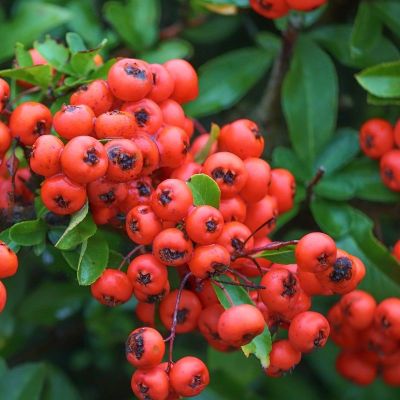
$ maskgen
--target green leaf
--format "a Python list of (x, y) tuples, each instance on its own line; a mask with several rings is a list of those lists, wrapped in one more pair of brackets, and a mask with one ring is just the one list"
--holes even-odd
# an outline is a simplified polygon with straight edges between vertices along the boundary
[(0, 76), (24, 81), (40, 87), (46, 89), (47, 89), (50, 84), (52, 80), (52, 73), (50, 65), (38, 65), (28, 67), (0, 70)]
[(219, 208), (221, 192), (216, 182), (211, 178), (207, 175), (203, 174), (195, 174), (187, 181), (187, 185), (188, 185), (193, 195), (194, 205), (198, 206), (203, 205), (209, 205), (218, 209)]
[(82, 244), (81, 252), (77, 269), (77, 278), (79, 285), (85, 286), (90, 285), (98, 279), (106, 267), (107, 267), (109, 255), (109, 248), (107, 242), (102, 235), (98, 234), (89, 239), (86, 244)]
[(78, 33), (74, 32), (68, 32), (66, 35), (66, 42), (72, 54), (87, 50), (87, 48), (82, 38)]
[(151, 50), (141, 53), (141, 58), (150, 63), (163, 63), (169, 60), (174, 59), (178, 59), (189, 58), (193, 53), (193, 48), (191, 44), (185, 40), (177, 38), (163, 41), (155, 48)]
[(15, 54), (17, 63), (19, 67), (28, 67), (33, 65), (32, 57), (31, 57), (30, 53), (26, 50), (24, 45), (23, 44), (18, 42), (15, 46)]
[(11, 239), (10, 234), (10, 228), (0, 232), (0, 241), (2, 241), (7, 244), (7, 246), (15, 252), (17, 253), (20, 249), (20, 246), (15, 242)]
[(158, 0), (127, 0), (124, 5), (116, 1), (108, 1), (104, 6), (104, 16), (108, 22), (112, 25), (115, 30), (132, 50), (139, 51), (143, 51), (149, 48), (156, 42), (158, 34), (158, 30), (159, 12), (160, 8)]
[(24, 246), (30, 246), (37, 245), (43, 242), (45, 238), (46, 232), (46, 225), (43, 220), (38, 219), (36, 220), (24, 221), (13, 225), (10, 229), (10, 236), (11, 240), (19, 245)]
[(81, 400), (78, 390), (74, 387), (72, 383), (66, 375), (61, 371), (52, 366), (48, 366), (46, 385), (41, 400)]
[(193, 117), (199, 117), (213, 114), (231, 107), (243, 98), (246, 94), (266, 72), (270, 66), (276, 53), (269, 52), (256, 48), (243, 48), (228, 52), (203, 64), (198, 71), (199, 75), (200, 95), (195, 101), (191, 102), (184, 107), (187, 114)]
[(281, 39), (276, 35), (270, 32), (266, 31), (262, 31), (257, 34), (255, 39), (258, 45), (265, 50), (269, 52), (272, 52), (272, 54), (278, 54), (281, 48), (282, 42), (281, 44)]
[(355, 60), (351, 55), (349, 43), (351, 38), (352, 31), (352, 27), (348, 25), (330, 25), (328, 26), (324, 26), (310, 33), (310, 36), (328, 51), (341, 63), (346, 66), (354, 68), (364, 68), (383, 62), (393, 61), (399, 59), (399, 50), (391, 41), (381, 35), (376, 41), (372, 49), (367, 53), (360, 54)]
[[(248, 358), (250, 354), (254, 354), (260, 361), (263, 368), (267, 368), (269, 364), (269, 354), (271, 350), (272, 342), (271, 336), (267, 324), (263, 332), (252, 340), (249, 344), (242, 346), (242, 351)], [(233, 305), (248, 304), (253, 304), (247, 292), (242, 287), (225, 284), (224, 289), (228, 294)], [(232, 305), (221, 288), (213, 284), (214, 290), (220, 302), (225, 309), (229, 309)], [(223, 275), (222, 276), (223, 281), (231, 281), (231, 279)]]
[(90, 80), (101, 79), (106, 79), (107, 77), (108, 72), (111, 67), (117, 60), (114, 57), (106, 62), (90, 74), (89, 78)]
[(41, 219), (44, 215), (48, 213), (49, 211), (44, 204), (40, 196), (36, 196), (34, 202), (35, 211), (37, 219)]
[(257, 357), (260, 361), (263, 368), (267, 368), (270, 362), (269, 355), (271, 351), (272, 345), (272, 339), (267, 324), (263, 332), (263, 333), (255, 337), (248, 345), (242, 346), (242, 350), (246, 357), (248, 357), (252, 354)]
[(299, 158), (308, 166), (312, 166), (316, 158), (331, 138), (336, 122), (338, 99), (338, 85), (336, 73), (333, 63), (327, 55), (312, 41), (301, 36), (296, 45), (290, 69), (283, 83), (282, 102), (284, 112), (288, 126), (292, 145)]
[(386, 98), (400, 98), (400, 61), (395, 61), (397, 62), (384, 63), (366, 69), (355, 75), (358, 82), (363, 88), (374, 96)]
[(400, 20), (398, 16), (400, 15), (400, 3), (396, 0), (385, 0), (381, 1), (375, 1), (370, 3), (375, 10), (376, 10), (377, 14), (383, 23), (395, 34), (400, 37)]
[(0, 62), (7, 60), (13, 56), (15, 43), (19, 42), (25, 45), (29, 45), (42, 34), (56, 27), (60, 26), (70, 19), (70, 14), (66, 9), (52, 4), (41, 2), (35, 2), (34, 1), (21, 3), (16, 14), (11, 18), (0, 24), (0, 37), (2, 37), (0, 49)]
[(204, 3), (220, 5), (234, 5), (240, 7), (249, 7), (249, 0), (200, 0)]
[(69, 56), (69, 51), (64, 45), (57, 42), (49, 36), (47, 36), (44, 42), (35, 42), (34, 46), (39, 52), (47, 61), (48, 63), (56, 69), (63, 72), (65, 69), (64, 67), (68, 60)]
[(92, 216), (88, 212), (88, 204), (86, 203), (84, 207), (73, 215), (68, 226), (61, 237), (54, 246), (61, 250), (68, 250), (74, 248), (85, 240), (92, 236), (96, 233), (97, 228), (94, 222)]
[(73, 285), (69, 282), (62, 283), (60, 282), (49, 281), (43, 283), (38, 286), (25, 297), (19, 309), (18, 316), (24, 321), (36, 325), (42, 325), (51, 326), (59, 321), (64, 320), (77, 312), (81, 308), (83, 300), (87, 298), (88, 294), (86, 290), (76, 285)]
[(372, 105), (383, 106), (399, 106), (400, 104), (400, 97), (398, 98), (389, 98), (391, 99), (377, 97), (369, 93), (367, 95), (367, 103)]
[(306, 182), (312, 178), (313, 174), (312, 170), (309, 166), (304, 164), (294, 152), (291, 148), (281, 147), (279, 146), (274, 149), (272, 156), (272, 164), (274, 168), (284, 168), (290, 170), (297, 180), (295, 181)]
[(265, 250), (259, 253), (253, 255), (254, 258), (264, 258), (269, 260), (274, 263), (283, 264), (295, 264), (296, 262), (294, 253), (296, 246), (294, 245), (288, 245), (277, 250)]
[(359, 5), (352, 32), (350, 44), (351, 54), (353, 58), (357, 58), (368, 52), (373, 48), (381, 34), (381, 23), (376, 17), (376, 13), (373, 8), (372, 4), (363, 1)]
[(212, 122), (210, 131), (210, 135), (204, 147), (199, 151), (195, 157), (195, 161), (200, 164), (201, 164), (205, 161), (209, 154), (213, 144), (217, 141), (220, 133), (220, 128), (217, 124), (213, 123)]
[(323, 167), (325, 171), (325, 177), (340, 169), (349, 163), (359, 152), (359, 142), (358, 133), (356, 130), (349, 128), (341, 128), (337, 133), (322, 151), (318, 157), (314, 165), (314, 170), (316, 170), (320, 167)]
[(10, 400), (40, 400), (41, 393), (44, 385), (46, 373), (46, 366), (42, 363), (26, 363), (9, 370), (0, 377), (0, 398)]

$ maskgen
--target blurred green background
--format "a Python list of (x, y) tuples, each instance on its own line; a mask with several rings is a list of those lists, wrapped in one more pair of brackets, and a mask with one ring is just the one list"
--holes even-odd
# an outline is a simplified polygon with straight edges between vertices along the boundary
[[(90, 48), (96, 47), (105, 37), (108, 41), (102, 57), (129, 56), (143, 58), (151, 62), (162, 62), (171, 58), (187, 58), (198, 68), (202, 77), (200, 98), (185, 108), (189, 115), (198, 117), (207, 128), (212, 120), (219, 123), (247, 116), (258, 121), (266, 135), (266, 158), (270, 158), (274, 146), (290, 144), (281, 110), (272, 108), (266, 116), (263, 109), (271, 64), (279, 49), (280, 25), (260, 17), (247, 8), (242, 8), (232, 15), (212, 13), (206, 6), (227, 3), (246, 4), (248, 1), (158, 0), (94, 1), (86, 0), (2, 0), (0, 7), (0, 62), (5, 69), (12, 65), (15, 42), (21, 42), (29, 48), (35, 40), (42, 40), (48, 34), (62, 42), (67, 32), (78, 32)], [(134, 313), (134, 301), (114, 309), (107, 309), (92, 300), (88, 288), (77, 286), (73, 273), (62, 257), (48, 246), (42, 256), (36, 256), (30, 248), (20, 251), (21, 265), (17, 275), (6, 282), (9, 298), (6, 310), (0, 316), (0, 400), (11, 400), (103, 400), (132, 398), (130, 387), (131, 368), (124, 358), (124, 339), (138, 325)], [(200, 335), (193, 334), (177, 338), (176, 357), (193, 354), (206, 361), (211, 373), (211, 386), (197, 398), (204, 400), (319, 399), (399, 399), (400, 391), (386, 387), (379, 381), (367, 388), (357, 387), (340, 378), (335, 371), (334, 362), (337, 350), (332, 344), (303, 358), (301, 365), (289, 376), (279, 379), (266, 378), (255, 359), (247, 359), (239, 352), (227, 354), (219, 353), (207, 347)], [(393, 107), (367, 106), (364, 92), (352, 77), (358, 69), (383, 61), (398, 59), (398, 38), (390, 36), (376, 44), (369, 57), (353, 62), (346, 51), (359, 1), (333, 0), (328, 10), (316, 11), (303, 19), (304, 30), (334, 56), (339, 80), (338, 125), (357, 128), (366, 117), (381, 115), (393, 120), (399, 111)], [(279, 231), (277, 238), (298, 237), (302, 232), (317, 228), (308, 212)], [(106, 238), (124, 254), (130, 246), (110, 230)], [(335, 299), (316, 299), (314, 309), (326, 310)], [(389, 227), (384, 238), (390, 246), (396, 238), (396, 230)]]

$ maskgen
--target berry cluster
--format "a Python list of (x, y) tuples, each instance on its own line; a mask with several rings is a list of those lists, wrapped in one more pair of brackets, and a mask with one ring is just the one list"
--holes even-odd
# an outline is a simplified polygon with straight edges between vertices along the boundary
[(361, 126), (359, 138), (360, 142), (360, 146), (364, 154), (368, 157), (372, 159), (380, 160), (380, 167), (381, 179), (386, 186), (393, 191), (400, 192), (400, 121), (399, 119), (394, 127), (387, 121), (383, 119), (374, 118), (367, 121)]
[(250, 0), (250, 5), (254, 11), (266, 18), (275, 19), (283, 17), (291, 10), (302, 11), (310, 11), (321, 6), (327, 2), (327, 0)]
[(377, 305), (375, 299), (368, 293), (360, 290), (356, 290), (345, 295), (332, 307), (327, 316), (331, 327), (331, 338), (342, 350), (336, 359), (336, 368), (341, 375), (359, 385), (368, 385), (376, 379), (377, 375), (381, 374), (385, 383), (392, 386), (400, 386), (400, 298), (387, 298)]

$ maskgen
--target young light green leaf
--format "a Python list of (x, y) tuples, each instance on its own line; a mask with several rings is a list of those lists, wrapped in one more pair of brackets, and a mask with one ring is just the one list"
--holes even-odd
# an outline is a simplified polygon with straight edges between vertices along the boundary
[(218, 209), (219, 208), (221, 192), (216, 182), (211, 178), (207, 175), (203, 174), (195, 174), (186, 182), (192, 192), (194, 203), (194, 205), (198, 206), (203, 205), (209, 205)]
[(274, 263), (283, 264), (295, 264), (296, 262), (294, 253), (296, 245), (288, 245), (277, 250), (265, 250), (259, 253), (253, 255), (254, 258), (264, 258), (269, 260)]
[(36, 216), (37, 219), (41, 219), (44, 215), (48, 213), (49, 211), (44, 204), (40, 196), (37, 196), (34, 201), (34, 204)]
[(195, 157), (195, 161), (200, 164), (201, 164), (205, 161), (209, 154), (213, 144), (217, 141), (220, 133), (220, 128), (217, 124), (213, 123), (212, 122), (210, 131), (210, 135), (206, 143), (202, 149), (197, 153)]
[(74, 32), (68, 32), (66, 35), (66, 41), (71, 52), (73, 54), (83, 51), (84, 51), (88, 50), (82, 38), (78, 33)]
[(109, 254), (109, 249), (107, 241), (99, 233), (82, 244), (81, 251), (77, 268), (77, 278), (79, 285), (85, 286), (90, 285), (98, 279), (108, 264)]
[(20, 249), (20, 246), (15, 242), (11, 239), (10, 234), (10, 228), (9, 228), (1, 232), (0, 233), (0, 241), (4, 242), (7, 246), (15, 252), (17, 253)]
[(395, 61), (397, 62), (384, 63), (366, 69), (355, 75), (358, 82), (366, 91), (375, 96), (385, 98), (400, 98), (400, 61)]
[(52, 80), (52, 74), (50, 65), (38, 65), (34, 66), (20, 68), (6, 69), (0, 71), (0, 76), (13, 79), (20, 80), (27, 82), (45, 89), (47, 89), (50, 84)]
[(10, 236), (11, 240), (19, 245), (24, 246), (30, 246), (37, 245), (43, 242), (45, 238), (46, 232), (46, 225), (43, 220), (38, 219), (36, 220), (24, 221), (13, 225), (10, 229)]
[(18, 42), (15, 46), (15, 53), (17, 64), (20, 67), (28, 67), (33, 65), (32, 57), (31, 56), (29, 52), (25, 48), (25, 47), (22, 43)]
[(332, 136), (336, 123), (338, 100), (338, 84), (335, 68), (329, 57), (311, 40), (301, 36), (296, 44), (290, 69), (284, 81), (282, 95), (282, 103), (285, 116), (288, 125), (291, 142), (296, 153), (306, 166), (312, 167), (316, 158)]
[(241, 347), (244, 354), (247, 358), (252, 354), (259, 359), (261, 364), (264, 369), (268, 367), (270, 362), (269, 357), (272, 347), (272, 340), (270, 332), (267, 325), (266, 325), (263, 332), (259, 335), (254, 338), (250, 343), (246, 345)]
[[(252, 48), (243, 48), (226, 53), (203, 64), (199, 69), (199, 74), (200, 96), (194, 101), (189, 103), (184, 107), (187, 114), (193, 117), (199, 117), (214, 114), (220, 111), (228, 108), (240, 101), (247, 93), (266, 72), (271, 64), (276, 54), (272, 51), (270, 52), (254, 47)], [(247, 61), (252, 59), (252, 63)]]
[(57, 42), (49, 36), (47, 36), (44, 42), (35, 42), (34, 46), (42, 56), (46, 59), (48, 63), (56, 69), (63, 72), (67, 69), (64, 68), (68, 60), (69, 56), (69, 51), (64, 45)]

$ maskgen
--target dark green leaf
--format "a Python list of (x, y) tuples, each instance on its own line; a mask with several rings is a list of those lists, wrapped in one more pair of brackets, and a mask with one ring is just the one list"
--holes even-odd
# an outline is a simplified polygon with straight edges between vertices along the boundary
[(7, 244), (7, 246), (13, 250), (14, 252), (18, 252), (20, 250), (20, 246), (15, 242), (11, 239), (10, 234), (10, 228), (0, 232), (0, 241), (2, 241)]
[(218, 209), (219, 207), (221, 193), (219, 188), (216, 182), (211, 178), (207, 175), (203, 174), (195, 174), (186, 182), (192, 192), (193, 196), (194, 205), (198, 206), (203, 205), (209, 205), (214, 207)]
[(372, 4), (363, 1), (359, 5), (352, 32), (350, 44), (352, 58), (357, 58), (370, 51), (375, 45), (381, 34), (381, 24), (378, 18), (376, 18), (376, 13), (373, 8)]
[(356, 75), (356, 79), (363, 88), (374, 96), (386, 98), (400, 98), (400, 60), (395, 62), (380, 64), (366, 69), (357, 74)]
[(40, 196), (37, 196), (34, 201), (35, 212), (36, 214), (37, 219), (39, 219), (49, 212), (49, 211), (44, 204)]
[(88, 239), (87, 244), (88, 245), (82, 244), (81, 253), (79, 259), (79, 263), (77, 267), (77, 278), (79, 285), (85, 286), (90, 285), (98, 279), (107, 266), (109, 257), (109, 249), (108, 244), (102, 235), (98, 234)]
[(200, 164), (201, 164), (205, 161), (209, 154), (213, 144), (217, 141), (220, 133), (220, 128), (217, 124), (211, 123), (210, 135), (204, 147), (197, 153), (195, 157), (195, 161)]
[(282, 103), (293, 147), (299, 158), (308, 166), (312, 166), (316, 158), (331, 138), (336, 122), (338, 95), (338, 83), (335, 69), (331, 60), (315, 43), (301, 36), (295, 48), (293, 58), (290, 69), (284, 81)]
[(40, 396), (43, 389), (46, 373), (46, 366), (42, 363), (27, 363), (8, 370), (0, 379), (0, 398), (10, 400), (40, 400)]
[[(186, 105), (185, 110), (190, 116), (197, 117), (214, 114), (220, 111), (228, 108), (235, 104), (244, 97), (247, 93), (266, 72), (272, 61), (275, 54), (256, 48), (242, 48), (242, 49), (231, 51), (211, 60), (204, 64), (199, 68), (200, 94), (196, 100)], [(252, 59), (252, 63), (247, 61)]]
[(126, 43), (129, 47), (136, 51), (142, 51), (152, 46), (155, 42), (158, 36), (159, 4), (158, 0), (127, 0), (125, 4), (115, 1), (110, 1), (104, 4), (104, 15), (107, 20)]
[(1, 39), (0, 54), (0, 62), (7, 60), (13, 56), (15, 43), (19, 42), (25, 45), (29, 45), (42, 34), (56, 27), (61, 25), (70, 18), (70, 13), (64, 8), (48, 3), (31, 1), (21, 3), (14, 17), (0, 24), (0, 35)]
[(377, 97), (369, 93), (367, 95), (367, 103), (372, 105), (383, 106), (400, 106), (400, 97), (398, 98), (389, 98), (391, 99)]
[(294, 252), (295, 250), (295, 245), (289, 245), (277, 250), (265, 250), (259, 253), (253, 255), (253, 257), (258, 258), (264, 258), (269, 260), (274, 263), (283, 264), (292, 264), (296, 263)]
[(43, 283), (37, 287), (25, 297), (18, 313), (19, 317), (25, 321), (30, 323), (50, 326), (69, 317), (78, 311), (82, 305), (83, 300), (88, 297), (88, 292), (82, 288), (69, 282), (64, 283), (51, 281)]
[(398, 36), (400, 37), (400, 20), (398, 16), (400, 15), (400, 3), (396, 0), (384, 0), (380, 1), (375, 1), (370, 3), (376, 11), (382, 22)]
[(24, 81), (41, 87), (47, 89), (50, 84), (52, 80), (52, 74), (50, 65), (38, 65), (34, 66), (22, 68), (8, 69), (0, 71), (0, 76)]
[(257, 34), (256, 39), (257, 44), (264, 49), (269, 52), (272, 52), (272, 54), (278, 54), (281, 48), (281, 40), (278, 36), (267, 31), (262, 31)]
[(33, 64), (32, 58), (30, 54), (25, 48), (23, 44), (18, 42), (15, 46), (15, 54), (17, 63), (19, 67), (25, 67), (32, 66)]
[(150, 63), (163, 63), (169, 60), (174, 59), (180, 59), (189, 58), (193, 53), (193, 49), (191, 44), (185, 40), (176, 38), (177, 39), (172, 39), (161, 42), (157, 47), (151, 50), (141, 53), (141, 58), (145, 60)]
[(37, 245), (43, 242), (45, 238), (46, 232), (46, 224), (41, 220), (39, 219), (37, 220), (24, 221), (13, 225), (10, 229), (10, 236), (11, 240), (19, 245), (24, 246), (30, 246)]
[[(242, 287), (226, 284), (222, 285), (226, 291), (229, 295), (233, 305), (248, 304), (253, 304), (247, 292)], [(230, 308), (232, 306), (229, 300), (223, 290), (217, 285), (213, 284), (214, 290), (222, 306), (226, 309)], [(231, 279), (222, 274), (221, 279), (225, 281), (231, 281)]]
[(45, 389), (41, 400), (80, 400), (81, 398), (77, 389), (73, 385), (66, 375), (61, 371), (52, 366), (47, 366), (47, 376)]
[(47, 36), (45, 42), (35, 42), (34, 46), (39, 52), (47, 61), (48, 63), (56, 69), (63, 72), (64, 71), (64, 67), (68, 60), (69, 56), (69, 51), (64, 45), (57, 42), (53, 39)]
[(109, 252), (109, 256), (108, 265), (112, 268), (118, 268), (121, 263), (124, 259), (124, 256), (120, 253), (114, 250), (110, 249)]
[(68, 32), (66, 35), (66, 41), (71, 52), (72, 53), (76, 53), (87, 50), (87, 48), (82, 38), (78, 33), (74, 32)]
[(386, 38), (382, 36), (379, 37), (374, 46), (369, 52), (361, 55), (356, 59), (353, 59), (350, 52), (349, 42), (351, 37), (352, 30), (351, 26), (345, 25), (331, 25), (319, 28), (311, 33), (311, 37), (329, 51), (338, 61), (346, 66), (354, 68), (365, 68), (379, 63), (397, 60), (399, 56), (399, 50), (393, 43)]
[(278, 146), (274, 149), (272, 157), (272, 164), (274, 168), (284, 168), (290, 170), (295, 177), (297, 181), (306, 182), (312, 178), (313, 173), (310, 167), (304, 164), (294, 152), (292, 149)]
[(314, 193), (319, 196), (323, 197), (327, 199), (343, 201), (344, 200), (349, 200), (355, 197), (356, 189), (352, 182), (344, 181), (340, 175), (332, 175), (334, 176), (323, 177), (321, 181), (314, 187)]
[(327, 176), (338, 170), (348, 164), (359, 152), (359, 142), (358, 133), (356, 130), (349, 128), (343, 128), (338, 130), (337, 134), (332, 139), (318, 157), (314, 165), (315, 170), (322, 166), (325, 171), (325, 176)]
[(316, 197), (311, 203), (311, 210), (315, 220), (322, 230), (335, 238), (343, 236), (349, 233), (352, 227), (352, 208), (348, 205), (344, 203), (325, 200)]

